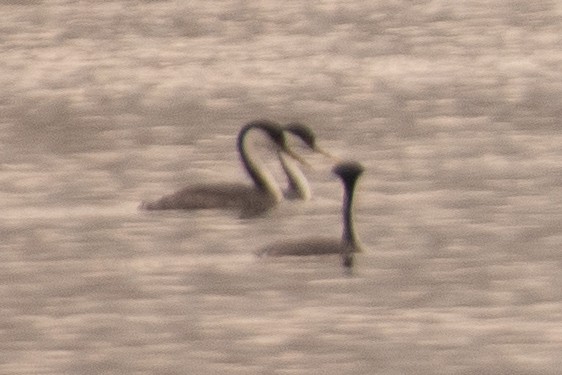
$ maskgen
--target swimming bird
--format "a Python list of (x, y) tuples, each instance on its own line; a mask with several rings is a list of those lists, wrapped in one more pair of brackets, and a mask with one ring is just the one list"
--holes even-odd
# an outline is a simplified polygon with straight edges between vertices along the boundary
[(352, 217), (352, 210), (353, 200), (356, 183), (364, 170), (363, 166), (359, 163), (354, 161), (339, 162), (333, 169), (333, 173), (341, 179), (344, 189), (344, 196), (342, 209), (343, 229), (342, 238), (333, 238), (317, 237), (300, 240), (293, 240), (276, 243), (268, 246), (257, 252), (258, 256), (303, 256), (333, 254), (340, 254), (343, 266), (349, 269), (353, 266), (353, 253), (361, 251), (357, 235), (355, 234)]
[[(310, 186), (307, 179), (293, 157), (288, 156), (278, 149), (278, 156), (283, 170), (287, 177), (288, 185), (284, 193), (285, 199), (292, 199), (309, 200), (312, 195)], [(283, 127), (285, 131), (297, 137), (312, 151), (323, 155), (331, 159), (335, 159), (332, 155), (320, 147), (317, 142), (315, 134), (310, 127), (298, 122), (294, 122), (288, 124)]]
[(151, 210), (181, 209), (185, 210), (208, 209), (231, 209), (240, 211), (241, 217), (253, 217), (264, 213), (279, 203), (282, 198), (282, 192), (272, 175), (251, 153), (251, 147), (246, 138), (250, 131), (259, 130), (265, 133), (274, 143), (278, 151), (291, 156), (298, 160), (303, 160), (289, 148), (282, 127), (275, 122), (266, 120), (256, 120), (244, 125), (238, 133), (237, 142), (237, 148), (244, 168), (254, 184), (252, 185), (232, 183), (218, 184), (198, 184), (192, 185), (152, 202), (142, 202), (141, 208)]

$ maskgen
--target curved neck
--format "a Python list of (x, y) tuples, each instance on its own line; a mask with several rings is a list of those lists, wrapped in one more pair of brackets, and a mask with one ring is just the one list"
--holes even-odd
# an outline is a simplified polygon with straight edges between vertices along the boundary
[(250, 156), (249, 146), (246, 139), (249, 131), (253, 129), (264, 129), (258, 124), (251, 123), (244, 126), (239, 132), (237, 140), (237, 147), (243, 165), (246, 171), (254, 183), (256, 188), (273, 196), (277, 201), (281, 201), (282, 194), (280, 189), (270, 172), (256, 160)]
[(302, 172), (295, 161), (289, 156), (278, 150), (278, 157), (281, 163), (282, 168), (287, 176), (288, 184), (288, 196), (293, 197), (304, 200), (309, 200), (311, 197), (311, 189), (307, 179)]

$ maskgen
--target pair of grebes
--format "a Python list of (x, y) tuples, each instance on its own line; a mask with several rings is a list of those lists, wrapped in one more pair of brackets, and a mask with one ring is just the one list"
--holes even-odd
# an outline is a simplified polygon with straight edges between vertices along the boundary
[[(255, 217), (266, 212), (280, 203), (284, 196), (288, 198), (310, 199), (310, 190), (307, 180), (292, 159), (307, 164), (289, 148), (285, 133), (291, 134), (301, 139), (305, 145), (313, 151), (332, 158), (330, 154), (323, 150), (317, 145), (315, 136), (311, 129), (301, 123), (293, 123), (283, 126), (275, 122), (266, 120), (256, 120), (244, 125), (239, 132), (237, 139), (237, 147), (244, 168), (253, 181), (253, 185), (231, 183), (219, 184), (197, 184), (186, 187), (172, 194), (164, 196), (158, 200), (141, 204), (141, 209), (154, 210), (181, 209), (186, 210), (209, 209), (228, 209), (240, 211), (241, 217)], [(353, 253), (361, 251), (353, 228), (352, 213), (352, 204), (356, 182), (364, 170), (361, 164), (354, 161), (336, 162), (332, 171), (342, 182), (344, 190), (342, 213), (343, 217), (343, 231), (342, 238), (308, 238), (300, 240), (290, 240), (272, 244), (258, 251), (258, 256), (296, 256), (334, 254), (340, 254), (343, 266), (349, 270), (353, 265)], [(248, 143), (247, 136), (251, 131), (261, 131), (272, 141), (283, 169), (289, 181), (289, 186), (284, 195), (270, 172), (251, 154), (251, 144)]]

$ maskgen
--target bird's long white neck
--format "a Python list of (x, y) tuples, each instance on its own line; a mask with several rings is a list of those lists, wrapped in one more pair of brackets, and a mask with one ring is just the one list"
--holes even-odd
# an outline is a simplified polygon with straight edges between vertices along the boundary
[(282, 152), (278, 150), (278, 156), (281, 163), (283, 169), (287, 177), (288, 181), (288, 186), (290, 195), (293, 195), (303, 200), (309, 200), (312, 195), (310, 186), (306, 178), (294, 159)]
[(282, 192), (279, 186), (275, 180), (271, 172), (261, 163), (257, 159), (250, 156), (254, 154), (252, 151), (252, 144), (248, 141), (247, 136), (248, 132), (253, 129), (261, 129), (257, 126), (246, 125), (240, 132), (238, 138), (238, 150), (244, 167), (258, 189), (270, 194), (278, 202), (282, 200)]

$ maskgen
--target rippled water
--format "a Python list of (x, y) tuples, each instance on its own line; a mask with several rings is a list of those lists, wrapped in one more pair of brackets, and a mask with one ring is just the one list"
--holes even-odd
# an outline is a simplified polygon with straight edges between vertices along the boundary
[[(556, 374), (562, 364), (562, 189), (562, 102), (562, 8), (554, 1), (394, 2), (289, 2), (73, 1), (4, 1), (0, 1), (1, 26), (0, 163), (0, 234), (0, 373), (11, 374), (189, 374)], [(340, 234), (341, 186), (330, 176), (328, 161), (306, 153), (314, 168), (307, 171), (315, 197), (307, 203), (286, 202), (263, 218), (247, 221), (219, 211), (185, 212), (144, 212), (136, 209), (141, 200), (156, 198), (195, 181), (245, 181), (234, 147), (235, 135), (242, 124), (256, 118), (305, 122), (315, 129), (323, 146), (339, 156), (360, 160), (368, 170), (359, 182), (355, 213), (358, 232), (367, 251), (357, 256), (355, 274), (344, 276), (337, 257), (258, 259), (252, 253), (267, 243), (312, 234)], [(280, 175), (273, 158), (266, 156), (269, 165)]]

